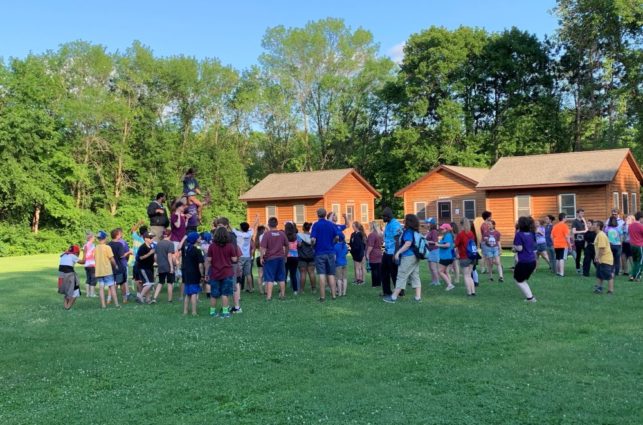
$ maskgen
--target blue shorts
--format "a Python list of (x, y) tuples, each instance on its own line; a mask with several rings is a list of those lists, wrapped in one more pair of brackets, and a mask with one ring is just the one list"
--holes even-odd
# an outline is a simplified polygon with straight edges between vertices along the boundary
[(114, 285), (115, 284), (114, 277), (113, 275), (107, 275), (109, 276), (97, 277), (96, 280), (98, 285), (103, 286), (109, 287)]
[(264, 260), (263, 275), (263, 282), (266, 283), (285, 282), (286, 277), (285, 266), (285, 258), (275, 258), (265, 261)]
[(195, 295), (201, 292), (201, 285), (199, 284), (184, 284), (184, 295), (187, 296)]
[(499, 256), (500, 255), (499, 248), (498, 246), (493, 247), (489, 247), (489, 246), (483, 244), (482, 247), (482, 254), (484, 258), (494, 258)]
[(428, 260), (429, 262), (438, 263), (440, 259), (439, 258), (439, 249), (434, 249), (436, 250), (429, 251)]
[(232, 276), (226, 278), (218, 280), (209, 280), (210, 287), (210, 291), (211, 297), (218, 298), (222, 296), (233, 296), (234, 277)]
[(545, 252), (547, 251), (547, 248), (546, 243), (541, 243), (536, 245), (536, 249), (538, 253)]
[(320, 255), (315, 255), (315, 263), (316, 273), (319, 275), (335, 275), (336, 267), (336, 261), (335, 254), (324, 254)]
[(613, 270), (614, 270), (612, 265), (604, 264), (596, 264), (596, 276), (599, 280), (608, 281), (612, 279), (613, 275)]

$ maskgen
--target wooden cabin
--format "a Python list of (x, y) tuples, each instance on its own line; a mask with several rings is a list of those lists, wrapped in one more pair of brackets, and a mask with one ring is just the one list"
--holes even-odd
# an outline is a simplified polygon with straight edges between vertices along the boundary
[(486, 210), (490, 211), (500, 233), (504, 235), (513, 235), (517, 218), (530, 215), (536, 219), (541, 219), (548, 214), (556, 216), (561, 212), (565, 212), (570, 220), (574, 218), (576, 210), (580, 208), (584, 209), (586, 219), (606, 220), (614, 207), (623, 215), (633, 214), (640, 209), (640, 189), (643, 177), (640, 167), (629, 149), (614, 149), (593, 151), (510, 157), (501, 158), (478, 183), (477, 189), (486, 202)]
[(316, 210), (323, 206), (328, 212), (333, 211), (339, 216), (339, 222), (343, 224), (342, 214), (346, 214), (349, 222), (360, 221), (367, 228), (366, 223), (374, 219), (374, 199), (380, 197), (380, 193), (371, 186), (354, 168), (345, 169), (290, 173), (275, 173), (267, 176), (238, 199), (247, 203), (247, 221), (252, 222), (259, 214), (259, 222), (265, 224), (270, 217), (277, 217), (281, 227), (287, 221), (293, 221), (300, 227), (305, 222), (315, 222), (317, 219)]
[(464, 216), (473, 219), (484, 211), (485, 207), (484, 192), (477, 192), (476, 186), (486, 175), (489, 171), (488, 169), (456, 166), (440, 165), (409, 185), (395, 193), (395, 196), (403, 198), (404, 204), (404, 214), (416, 214), (421, 221), (430, 217), (435, 217), (440, 224), (454, 222), (459, 223)]

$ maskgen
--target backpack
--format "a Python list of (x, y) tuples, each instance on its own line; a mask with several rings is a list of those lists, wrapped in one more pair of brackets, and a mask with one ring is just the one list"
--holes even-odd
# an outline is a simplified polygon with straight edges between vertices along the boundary
[(429, 259), (429, 250), (428, 245), (426, 239), (423, 235), (418, 232), (413, 232), (413, 242), (411, 246), (411, 249), (415, 256), (418, 260)]
[(474, 239), (470, 239), (467, 244), (466, 248), (467, 256), (469, 260), (476, 260), (478, 255), (478, 250), (477, 245)]
[(298, 255), (301, 260), (308, 261), (312, 261), (314, 258), (314, 249), (312, 245), (302, 240), (298, 248)]

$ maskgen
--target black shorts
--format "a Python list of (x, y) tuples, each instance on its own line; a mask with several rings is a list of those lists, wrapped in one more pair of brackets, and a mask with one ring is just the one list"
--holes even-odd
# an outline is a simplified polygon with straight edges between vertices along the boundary
[(258, 268), (263, 268), (263, 264), (262, 266), (260, 259), (261, 261), (260, 257), (257, 257), (256, 260), (256, 264)]
[(152, 269), (139, 269), (139, 273), (141, 280), (144, 284), (153, 283), (154, 281), (154, 270)]
[(135, 282), (139, 282), (141, 281), (141, 277), (140, 277), (138, 265), (135, 263), (133, 266), (133, 279)]
[(187, 226), (186, 229), (186, 234), (193, 232), (198, 232), (198, 226)]
[(158, 274), (159, 282), (162, 285), (166, 283), (170, 284), (174, 284), (175, 282), (175, 274), (173, 273), (166, 272)]
[(565, 260), (565, 253), (566, 249), (564, 248), (555, 248), (555, 254), (556, 260)]
[(537, 262), (519, 262), (515, 265), (513, 276), (515, 281), (520, 283), (528, 280), (536, 268)]
[(604, 281), (608, 281), (612, 279), (613, 275), (613, 270), (614, 270), (612, 265), (597, 263), (599, 264), (595, 264), (596, 266), (596, 275), (597, 279)]
[(622, 245), (622, 255), (625, 255), (627, 259), (628, 258), (632, 257), (632, 251), (630, 242), (623, 242)]
[(446, 267), (450, 266), (453, 262), (455, 260), (451, 259), (441, 259), (440, 261), (439, 259), (439, 264)]

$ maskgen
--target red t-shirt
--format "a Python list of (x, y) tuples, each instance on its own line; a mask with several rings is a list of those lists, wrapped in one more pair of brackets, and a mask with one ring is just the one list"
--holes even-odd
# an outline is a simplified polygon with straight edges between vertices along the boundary
[(288, 247), (289, 243), (284, 232), (280, 230), (267, 230), (263, 235), (260, 245), (260, 247), (265, 249), (264, 261), (277, 258), (286, 258), (284, 247)]
[(630, 238), (630, 245), (638, 247), (643, 247), (643, 225), (639, 222), (633, 222), (628, 226), (628, 230)]
[(223, 246), (221, 246), (213, 242), (208, 248), (207, 257), (211, 258), (210, 273), (210, 280), (220, 280), (234, 276), (234, 272), (232, 266), (232, 258), (239, 256), (239, 250), (236, 244), (232, 243), (228, 243)]
[(501, 235), (500, 234), (497, 230), (492, 230), (494, 231), (487, 231), (487, 232), (483, 237), (483, 241), (486, 246), (491, 247), (497, 247), (499, 244)]
[(475, 238), (473, 232), (469, 231), (465, 231), (463, 230), (458, 233), (455, 240), (455, 244), (458, 254), (459, 259), (468, 259), (467, 251), (467, 247), (469, 240), (474, 240)]
[(382, 251), (383, 238), (376, 232), (372, 232), (368, 235), (367, 242), (367, 247), (372, 247), (372, 249), (369, 256), (368, 261), (373, 264), (381, 263), (383, 254)]

